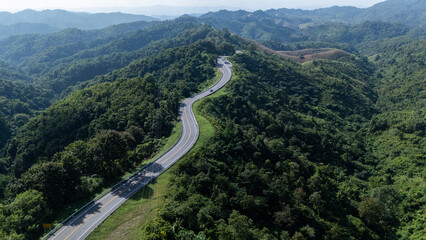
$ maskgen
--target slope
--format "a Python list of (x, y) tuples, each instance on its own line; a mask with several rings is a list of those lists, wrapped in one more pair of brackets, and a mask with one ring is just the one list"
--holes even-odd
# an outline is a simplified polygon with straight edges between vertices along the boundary
[(424, 163), (425, 135), (424, 46), (424, 40), (412, 40), (393, 48), (395, 39), (391, 39), (378, 55), (371, 57), (372, 63), (362, 58), (342, 57), (339, 61), (317, 60), (302, 66), (252, 50), (235, 55), (232, 59), (236, 76), (227, 89), (226, 93), (205, 102), (203, 107), (204, 115), (212, 121), (217, 131), (212, 140), (179, 166), (172, 179), (170, 200), (162, 209), (159, 217), (148, 224), (143, 231), (146, 239), (156, 239), (166, 235), (168, 239), (410, 239), (423, 239), (425, 226), (425, 167)]
[(421, 239), (425, 234), (426, 224), (425, 220), (426, 210), (426, 187), (426, 169), (425, 162), (426, 150), (425, 123), (426, 115), (425, 65), (426, 61), (425, 52), (426, 40), (405, 42), (396, 48), (392, 41), (387, 49), (372, 57), (373, 62), (378, 66), (376, 87), (379, 97), (376, 105), (380, 112), (373, 117), (369, 126), (370, 140), (374, 153), (379, 160), (378, 169), (381, 173), (373, 182), (377, 187), (376, 191), (369, 194), (380, 199), (389, 198), (384, 204), (397, 204), (398, 214), (398, 219), (401, 223), (398, 233), (401, 239)]
[[(10, 203), (2, 207), (0, 234), (32, 238), (39, 235), (41, 231), (37, 224), (55, 217), (52, 213), (69, 204), (91, 196), (102, 187), (109, 184), (154, 154), (163, 143), (162, 139), (169, 135), (174, 121), (176, 122), (178, 98), (198, 91), (198, 86), (215, 75), (216, 56), (223, 51), (222, 45), (216, 45), (215, 41), (222, 37), (221, 43), (226, 42), (227, 33), (217, 32), (209, 39), (201, 40), (186, 46), (173, 48), (130, 65), (110, 75), (115, 80), (111, 83), (103, 83), (71, 93), (67, 98), (59, 101), (24, 126), (6, 148), (6, 161), (11, 179), (6, 189), (5, 196)], [(28, 205), (18, 205), (19, 200), (35, 197), (38, 201), (29, 201), (31, 208), (42, 209), (43, 213), (37, 212), (28, 212)], [(12, 222), (22, 214), (29, 216), (23, 224)], [(11, 207), (19, 207), (20, 211), (14, 211)], [(33, 213), (39, 216), (36, 220)]]
[(62, 10), (49, 10), (37, 11), (28, 9), (16, 13), (2, 12), (0, 14), (0, 22), (6, 25), (10, 25), (18, 23), (39, 23), (46, 24), (59, 29), (72, 28), (76, 28), (88, 30), (91, 29), (98, 29), (107, 27), (113, 25), (124, 23), (140, 21), (153, 21), (158, 19), (142, 15), (136, 15), (120, 13), (101, 13), (93, 14), (81, 12), (73, 12)]
[[(363, 142), (361, 127), (366, 124), (375, 110), (364, 106), (371, 106), (376, 97), (368, 81), (371, 70), (365, 67), (365, 62), (348, 57), (339, 61), (317, 60), (302, 66), (275, 56), (269, 56), (255, 51), (238, 54), (232, 57), (236, 77), (232, 80), (226, 93), (205, 102), (203, 108), (204, 115), (211, 120), (218, 131), (210, 142), (189, 157), (188, 161), (181, 164), (172, 182), (172, 200), (162, 211), (161, 218), (153, 222), (144, 229), (149, 240), (158, 237), (164, 232), (171, 239), (187, 238), (238, 239), (276, 239), (294, 236), (300, 238), (347, 238), (351, 236), (359, 238), (378, 238), (379, 233), (369, 230), (356, 213), (356, 202), (361, 196), (346, 191), (345, 185), (353, 181), (364, 185), (369, 176), (357, 176), (370, 168), (371, 157), (364, 154), (366, 147)], [(356, 229), (359, 222), (364, 226), (364, 230)]]

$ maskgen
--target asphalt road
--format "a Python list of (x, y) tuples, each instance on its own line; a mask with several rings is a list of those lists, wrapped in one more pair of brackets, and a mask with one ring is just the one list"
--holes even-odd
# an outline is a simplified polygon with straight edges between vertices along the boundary
[(72, 218), (53, 234), (49, 239), (62, 240), (75, 240), (84, 239), (100, 224), (122, 204), (134, 194), (162, 173), (176, 162), (190, 150), (197, 140), (199, 133), (199, 128), (192, 110), (193, 103), (213, 93), (225, 85), (231, 79), (231, 64), (223, 57), (219, 57), (217, 62), (222, 73), (222, 77), (214, 86), (203, 92), (186, 99), (180, 104), (179, 113), (181, 117), (182, 130), (182, 134), (177, 144), (164, 155), (148, 167), (143, 170), (118, 187), (90, 205), (79, 214)]

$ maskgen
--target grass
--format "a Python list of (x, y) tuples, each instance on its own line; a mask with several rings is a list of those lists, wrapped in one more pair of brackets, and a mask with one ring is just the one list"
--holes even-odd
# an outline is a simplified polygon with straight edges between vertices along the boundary
[[(52, 224), (55, 226), (60, 223), (91, 200), (96, 196), (97, 196), (113, 185), (115, 184), (111, 182), (110, 186), (105, 187), (97, 191), (94, 195), (86, 197), (80, 201), (75, 202), (69, 205), (64, 209), (57, 214), (53, 219)], [(163, 155), (171, 147), (177, 142), (180, 137), (181, 131), (181, 126), (180, 122), (176, 122), (171, 134), (167, 139), (167, 142), (165, 143), (154, 157), (140, 164), (139, 168), (140, 167), (154, 161)], [(123, 175), (122, 179), (129, 177), (134, 173), (130, 172)], [(1, 177), (0, 182), (1, 184)]]
[(142, 234), (143, 226), (157, 216), (157, 211), (166, 201), (166, 195), (170, 181), (171, 173), (170, 169), (134, 195), (128, 200), (108, 218), (89, 235), (88, 240), (101, 239), (140, 239), (140, 235)]
[[(158, 216), (158, 210), (168, 202), (167, 194), (170, 190), (170, 180), (171, 176), (180, 163), (185, 161), (186, 157), (184, 157), (151, 183), (138, 192), (128, 200), (90, 234), (87, 240), (110, 239), (144, 239), (143, 230), (144, 226)], [(195, 116), (200, 129), (200, 135), (195, 145), (186, 156), (195, 151), (207, 143), (210, 138), (214, 135), (215, 130), (213, 126), (207, 119), (200, 115), (199, 108), (203, 100), (195, 102), (193, 107)], [(153, 159), (165, 152), (180, 138), (181, 127), (179, 122), (175, 127), (165, 146), (162, 149)], [(216, 77), (210, 82), (210, 86), (216, 81), (220, 79), (221, 75), (216, 74)]]
[(199, 92), (205, 91), (205, 90), (209, 88), (217, 82), (221, 78), (222, 74), (220, 70), (216, 68), (215, 77), (208, 80), (199, 85), (198, 90), (199, 88)]
[[(88, 239), (105, 239), (103, 238), (115, 239), (113, 232), (117, 231), (122, 227), (127, 228), (127, 226), (123, 225), (126, 221), (126, 219), (132, 219), (131, 212), (127, 212), (126, 208), (133, 210), (132, 205), (143, 205), (152, 210), (152, 206), (145, 201), (142, 201), (147, 198), (143, 198), (137, 196), (145, 190), (141, 190), (125, 203), (90, 235)], [(203, 99), (193, 104), (194, 113), (200, 128), (200, 135), (196, 143), (189, 153), (199, 148), (207, 143), (208, 139), (212, 137), (215, 131), (215, 130), (211, 123), (207, 119), (200, 115), (199, 109)], [(154, 157), (141, 163), (139, 167), (140, 167), (154, 161), (160, 157), (179, 140), (181, 132), (181, 126), (180, 122), (176, 122), (171, 134), (166, 143), (158, 152)], [(58, 224), (96, 196), (98, 195), (111, 186), (109, 186), (100, 190), (92, 197), (88, 197), (81, 200), (70, 205), (59, 213), (54, 218), (53, 225)], [(146, 188), (156, 187), (160, 190), (147, 199), (157, 199), (164, 204), (164, 192), (162, 192), (163, 187), (169, 184), (170, 173), (172, 169), (176, 168), (176, 164), (160, 176), (153, 184), (155, 185), (149, 184)], [(217, 69), (215, 77), (200, 85), (200, 91), (206, 90), (220, 79), (222, 75), (219, 69)], [(143, 227), (148, 222), (153, 219), (148, 213), (146, 216), (146, 220), (142, 220), (139, 225)], [(222, 88), (213, 95), (208, 97), (216, 97), (225, 93)], [(128, 172), (121, 178), (124, 179), (132, 175), (134, 172)], [(110, 221), (117, 222), (117, 224), (111, 224)], [(184, 161), (185, 157), (179, 161), (179, 162)], [(112, 238), (107, 237), (112, 233)], [(130, 233), (135, 231), (129, 229)], [(128, 239), (133, 239), (131, 235)], [(128, 203), (129, 207), (125, 207)], [(141, 209), (146, 208), (141, 206)]]

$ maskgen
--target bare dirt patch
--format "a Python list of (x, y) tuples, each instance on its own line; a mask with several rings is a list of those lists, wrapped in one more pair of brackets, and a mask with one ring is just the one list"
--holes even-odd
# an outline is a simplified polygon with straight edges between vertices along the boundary
[(259, 43), (251, 40), (246, 40), (248, 41), (256, 46), (260, 50), (286, 58), (297, 62), (302, 63), (311, 61), (315, 59), (323, 59), (336, 60), (342, 57), (349, 55), (349, 53), (343, 50), (330, 48), (305, 49), (296, 51), (276, 51), (266, 47)]

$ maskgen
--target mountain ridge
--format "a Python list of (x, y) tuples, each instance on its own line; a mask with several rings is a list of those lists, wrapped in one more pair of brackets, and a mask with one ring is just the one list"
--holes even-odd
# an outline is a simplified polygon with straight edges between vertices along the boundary
[[(88, 30), (99, 29), (119, 24), (141, 21), (158, 21), (158, 18), (151, 17), (144, 15), (137, 15), (118, 12), (108, 13), (96, 13), (74, 12), (59, 9), (38, 11), (30, 9), (27, 9), (16, 13), (4, 12), (0, 12), (0, 22), (5, 30), (0, 29), (0, 39), (13, 35), (20, 34), (37, 33), (39, 34), (56, 32), (68, 28), (78, 28), (84, 30)], [(45, 27), (41, 29), (30, 29), (32, 26)], [(22, 30), (28, 28), (27, 32)], [(17, 28), (17, 23), (21, 27)]]

